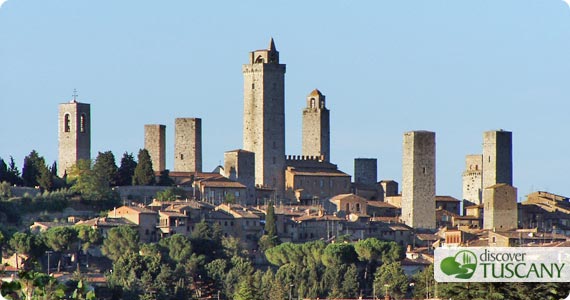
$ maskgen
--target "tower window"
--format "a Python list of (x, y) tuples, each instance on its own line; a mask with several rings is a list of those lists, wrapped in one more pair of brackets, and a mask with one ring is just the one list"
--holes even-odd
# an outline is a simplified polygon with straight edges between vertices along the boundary
[(70, 116), (69, 114), (65, 114), (64, 119), (64, 131), (66, 132), (70, 132)]
[(83, 133), (86, 131), (86, 116), (85, 114), (81, 114), (80, 119), (80, 132)]
[(251, 88), (254, 89), (255, 89), (255, 85), (256, 84), (252, 83)]
[(426, 174), (426, 167), (423, 167), (423, 174)]
[(312, 98), (310, 100), (310, 108), (315, 108), (315, 100), (316, 99)]
[(184, 158), (184, 154), (181, 153), (180, 155), (180, 159), (183, 160)]

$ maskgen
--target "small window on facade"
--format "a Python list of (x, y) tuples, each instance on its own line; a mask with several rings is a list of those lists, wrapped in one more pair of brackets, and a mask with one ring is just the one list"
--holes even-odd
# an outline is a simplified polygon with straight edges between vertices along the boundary
[(312, 98), (310, 100), (310, 108), (315, 108), (315, 100), (316, 99)]
[(426, 167), (423, 167), (423, 174), (426, 174)]
[(180, 159), (183, 160), (184, 158), (184, 154), (181, 153), (180, 155)]
[(64, 131), (66, 132), (70, 132), (70, 116), (69, 114), (65, 114), (64, 119)]
[(80, 119), (80, 132), (83, 133), (86, 131), (86, 116), (85, 114), (81, 114)]
[(359, 212), (360, 212), (360, 204), (358, 203), (356, 203), (356, 211)]
[(255, 89), (255, 85), (256, 84), (252, 83), (251, 88), (254, 89)]

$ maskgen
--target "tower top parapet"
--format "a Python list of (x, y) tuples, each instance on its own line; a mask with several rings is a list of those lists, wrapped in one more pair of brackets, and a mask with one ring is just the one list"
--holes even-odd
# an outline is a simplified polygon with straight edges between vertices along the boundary
[(279, 64), (279, 53), (276, 48), (275, 43), (272, 37), (270, 40), (268, 49), (257, 50), (250, 52), (249, 59), (249, 64)]

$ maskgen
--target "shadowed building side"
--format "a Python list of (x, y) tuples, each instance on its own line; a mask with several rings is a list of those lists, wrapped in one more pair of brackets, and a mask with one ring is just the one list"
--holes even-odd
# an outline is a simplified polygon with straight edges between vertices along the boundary
[(285, 188), (285, 129), (284, 92), (284, 77), (287, 66), (279, 63), (279, 55), (272, 38), (268, 49), (258, 50), (249, 53), (249, 63), (243, 65), (242, 70), (244, 78), (244, 102), (243, 149), (255, 153), (255, 184), (273, 189), (278, 196), (282, 196)]
[(148, 124), (144, 126), (145, 134), (145, 142), (144, 147), (149, 153), (152, 161), (153, 169), (156, 171), (161, 171), (165, 170), (165, 142), (166, 138), (165, 133), (166, 126), (158, 124)]

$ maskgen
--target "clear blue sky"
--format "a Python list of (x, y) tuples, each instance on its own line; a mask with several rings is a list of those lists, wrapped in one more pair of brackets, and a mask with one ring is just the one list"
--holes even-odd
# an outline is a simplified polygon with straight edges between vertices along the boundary
[(143, 145), (144, 124), (159, 123), (167, 125), (167, 168), (173, 165), (173, 124), (176, 117), (199, 117), (203, 119), (204, 169), (211, 170), (222, 160), (224, 151), (242, 147), (242, 64), (246, 63), (248, 51), (267, 47), (270, 36), (274, 37), (283, 63), (287, 64), (286, 83), (287, 154), (301, 154), (301, 113), (307, 93), (318, 87), (326, 96), (331, 115), (331, 158), (344, 171), (352, 175), (354, 157), (377, 157), (379, 161), (379, 179), (401, 179), (402, 133), (411, 130), (431, 130), (437, 133), (437, 193), (461, 197), (461, 178), (466, 154), (481, 153), (482, 131), (502, 128), (513, 131), (514, 149), (514, 183), (521, 197), (534, 190), (545, 190), (570, 196), (568, 173), (570, 165), (569, 115), (570, 107), (570, 8), (560, 0), (384, 1), (152, 1), (8, 0), (0, 9), (0, 157), (7, 159), (12, 154), (21, 168), (24, 157), (34, 148), (50, 162), (57, 159), (57, 105), (70, 100), (74, 87), (79, 91), (79, 101), (92, 104), (92, 155), (112, 149), (118, 161), (125, 151), (136, 153)]

